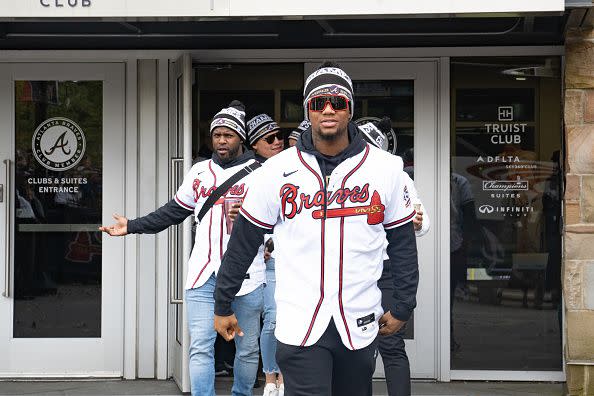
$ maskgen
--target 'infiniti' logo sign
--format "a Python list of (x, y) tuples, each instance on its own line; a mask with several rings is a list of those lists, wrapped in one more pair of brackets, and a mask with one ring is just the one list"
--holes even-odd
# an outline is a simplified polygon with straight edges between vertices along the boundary
[(500, 214), (504, 217), (509, 216), (515, 216), (517, 217), (522, 216), (526, 216), (530, 213), (534, 212), (534, 208), (531, 206), (494, 206), (486, 204), (479, 206), (478, 211), (482, 214), (487, 214), (485, 215), (494, 214)]
[(479, 212), (483, 214), (489, 214), (494, 212), (494, 207), (490, 205), (481, 205), (479, 208)]

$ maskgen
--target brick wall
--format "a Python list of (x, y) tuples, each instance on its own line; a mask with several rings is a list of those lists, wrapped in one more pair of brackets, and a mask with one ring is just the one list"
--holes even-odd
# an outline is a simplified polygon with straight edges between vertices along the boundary
[(574, 30), (569, 32), (566, 43), (565, 93), (564, 100), (565, 112), (564, 116), (566, 147), (566, 185), (564, 209), (565, 218), (564, 241), (563, 284), (565, 307), (565, 323), (567, 338), (565, 351), (568, 395), (594, 395), (594, 30)]

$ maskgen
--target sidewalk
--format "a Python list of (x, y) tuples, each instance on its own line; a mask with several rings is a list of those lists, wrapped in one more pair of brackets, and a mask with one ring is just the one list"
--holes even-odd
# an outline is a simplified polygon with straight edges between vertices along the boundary
[[(132, 381), (114, 380), (82, 380), (80, 381), (12, 381), (0, 382), (0, 395), (133, 395), (182, 395), (173, 381), (139, 380)], [(563, 395), (564, 384), (538, 383), (482, 382), (455, 382), (449, 383), (413, 382), (413, 395), (424, 396), (436, 396), (440, 395), (459, 396), (559, 396)], [(217, 396), (230, 396), (231, 379), (217, 379)], [(387, 395), (385, 382), (377, 380), (374, 384), (374, 395), (383, 396)], [(254, 396), (262, 395), (262, 388), (254, 390)]]

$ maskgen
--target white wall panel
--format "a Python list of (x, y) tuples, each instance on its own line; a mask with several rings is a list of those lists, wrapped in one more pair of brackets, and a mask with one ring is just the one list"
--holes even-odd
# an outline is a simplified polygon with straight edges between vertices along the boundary
[[(157, 190), (156, 180), (157, 126), (157, 87), (156, 83), (157, 65), (156, 60), (138, 60), (138, 106), (139, 116), (138, 120), (139, 130), (139, 178), (138, 182), (139, 194), (139, 215), (143, 216), (155, 210)], [(155, 258), (156, 246), (156, 235), (139, 235), (138, 296), (138, 326), (137, 330), (138, 356), (138, 378), (155, 378), (155, 300), (156, 278), (156, 262)]]
[(466, 0), (426, 0), (406, 1), (384, 0), (343, 0), (336, 2), (313, 0), (302, 0), (298, 1), (280, 0), (179, 0), (172, 1), (151, 0), (2, 0), (2, 8), (0, 17), (150, 17), (200, 17), (233, 16), (326, 16), (353, 15), (379, 15), (477, 13), (551, 12), (564, 11), (564, 0), (510, 0), (488, 1)]
[(466, 0), (419, 0), (413, 1), (373, 0), (364, 1), (358, 0), (343, 0), (336, 2), (313, 0), (287, 1), (260, 1), (230, 0), (230, 12), (232, 16), (251, 16), (328, 15), (395, 15), (410, 14), (477, 13), (539, 12), (564, 10), (564, 0), (532, 0), (516, 1), (512, 0), (488, 1)]

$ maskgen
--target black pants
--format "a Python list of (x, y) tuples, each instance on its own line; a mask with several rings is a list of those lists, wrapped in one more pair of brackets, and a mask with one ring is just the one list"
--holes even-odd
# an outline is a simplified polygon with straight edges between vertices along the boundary
[(344, 346), (333, 321), (331, 321), (324, 334), (314, 345), (306, 347), (293, 346), (277, 342), (276, 360), (283, 375), (285, 386), (285, 396), (372, 396), (372, 378), (374, 366), (374, 358), (377, 340), (370, 345), (360, 350), (350, 350)]
[[(403, 338), (405, 331), (405, 325), (399, 331), (389, 336), (378, 336), (378, 349), (383, 361), (388, 393), (391, 396), (407, 396), (411, 395), (410, 367), (408, 358), (405, 349), (405, 343)], [(385, 311), (390, 306), (394, 305), (390, 303), (393, 299), (393, 293), (394, 287), (392, 277), (389, 270), (389, 262), (385, 261), (382, 276), (378, 282), (378, 286), (382, 293), (382, 305)]]

